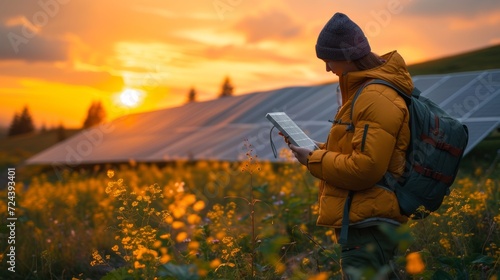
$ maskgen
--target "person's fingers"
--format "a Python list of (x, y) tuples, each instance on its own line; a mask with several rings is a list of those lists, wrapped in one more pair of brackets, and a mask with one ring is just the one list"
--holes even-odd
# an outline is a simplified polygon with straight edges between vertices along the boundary
[(282, 132), (278, 132), (279, 135), (283, 137), (285, 142), (288, 144), (290, 143), (289, 138), (290, 137), (285, 136)]

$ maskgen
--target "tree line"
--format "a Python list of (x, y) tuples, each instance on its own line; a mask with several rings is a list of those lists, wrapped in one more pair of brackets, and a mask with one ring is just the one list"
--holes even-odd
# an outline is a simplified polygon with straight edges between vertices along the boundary
[[(32, 133), (36, 131), (33, 118), (27, 105), (20, 111), (15, 113), (9, 126), (7, 136), (12, 136), (30, 133)], [(101, 123), (105, 120), (106, 113), (101, 101), (94, 101), (87, 110), (87, 114), (82, 126), (83, 129), (88, 128)], [(233, 96), (234, 91), (234, 87), (228, 75), (224, 80), (218, 96), (220, 98)], [(197, 101), (197, 94), (195, 89), (193, 86), (188, 93), (187, 101), (188, 103)], [(65, 129), (62, 123), (55, 129), (58, 131), (58, 139), (62, 141), (65, 137), (64, 132)], [(44, 124), (39, 131), (43, 132), (48, 131)]]
[[(219, 94), (218, 93), (218, 98), (233, 96), (234, 91), (234, 87), (229, 76), (226, 76), (221, 87)], [(187, 103), (196, 102), (197, 100), (197, 95), (196, 91), (194, 87), (191, 87), (188, 93), (187, 99)]]
[[(7, 134), (8, 137), (18, 135), (26, 134), (35, 132), (36, 130), (34, 123), (33, 118), (27, 105), (25, 105), (23, 109), (19, 112), (15, 113), (9, 126)], [(101, 101), (94, 101), (89, 108), (85, 119), (82, 126), (83, 129), (88, 128), (101, 123), (105, 120), (106, 113)], [(55, 129), (58, 133), (58, 139), (62, 141), (65, 137), (64, 133), (65, 129), (62, 123)], [(48, 130), (43, 124), (39, 132), (44, 132)]]

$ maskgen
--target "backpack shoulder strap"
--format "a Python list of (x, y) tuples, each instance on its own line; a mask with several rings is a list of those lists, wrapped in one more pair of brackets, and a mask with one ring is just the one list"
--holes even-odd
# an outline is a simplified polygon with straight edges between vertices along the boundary
[(355, 94), (352, 101), (351, 106), (350, 119), (350, 123), (348, 129), (349, 130), (354, 130), (354, 126), (352, 121), (353, 117), (354, 108), (355, 102), (365, 87), (371, 84), (381, 84), (389, 87), (396, 91), (405, 101), (407, 105), (410, 105), (412, 101), (412, 98), (417, 98), (417, 100), (420, 96), (421, 92), (418, 88), (414, 87), (412, 91), (411, 96), (409, 96), (399, 88), (391, 83), (387, 81), (380, 79), (373, 79), (366, 82), (360, 86), (360, 87)]
[[(396, 91), (405, 101), (408, 107), (412, 102), (412, 98), (419, 98), (421, 93), (419, 89), (415, 87), (413, 88), (411, 96), (409, 96), (399, 88), (391, 83), (387, 81), (380, 79), (372, 79), (361, 86), (354, 95), (351, 107), (350, 117), (352, 129), (354, 129), (354, 126), (352, 120), (354, 108), (355, 101), (359, 96), (364, 88), (368, 85), (373, 84), (381, 84), (389, 87)], [(381, 180), (377, 184), (387, 187), (394, 192), (395, 187), (398, 183), (392, 176), (389, 172), (386, 172)]]
[(391, 83), (387, 81), (380, 79), (375, 79), (370, 82), (366, 85), (371, 84), (382, 84), (391, 88), (397, 92), (404, 99), (407, 104), (411, 104), (411, 98), (413, 97), (418, 99), (420, 96), (421, 92), (418, 88), (414, 87), (412, 91), (411, 96), (409, 96), (398, 87)]

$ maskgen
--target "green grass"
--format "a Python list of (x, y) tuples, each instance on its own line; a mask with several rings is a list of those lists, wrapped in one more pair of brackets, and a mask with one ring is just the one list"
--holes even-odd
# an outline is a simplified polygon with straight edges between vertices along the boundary
[[(24, 134), (5, 138), (0, 140), (0, 150), (5, 151), (12, 151), (17, 149), (25, 151), (32, 154), (37, 153), (57, 143), (58, 141), (57, 131), (53, 130), (44, 132)], [(65, 133), (67, 139), (81, 130), (77, 130), (73, 129), (71, 130), (66, 130)]]
[(500, 45), (490, 47), (466, 53), (429, 61), (408, 66), (409, 71), (412, 76), (420, 75), (439, 74), (484, 70), (489, 69), (500, 69)]
[(463, 158), (461, 165), (461, 172), (471, 175), (479, 168), (480, 169), (485, 170), (485, 172), (492, 172), (500, 167), (500, 132), (497, 130), (495, 130), (487, 137), (477, 145)]

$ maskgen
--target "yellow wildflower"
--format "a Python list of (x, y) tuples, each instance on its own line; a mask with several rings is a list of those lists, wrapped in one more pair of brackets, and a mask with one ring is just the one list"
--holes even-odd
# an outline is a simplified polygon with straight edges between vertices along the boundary
[(422, 260), (420, 254), (417, 252), (413, 252), (409, 254), (408, 254), (406, 258), (407, 263), (406, 266), (406, 271), (410, 274), (418, 274), (422, 273), (425, 269), (425, 265)]
[(205, 207), (205, 202), (200, 200), (201, 201), (197, 201), (193, 206), (193, 210), (197, 212), (203, 210)]
[(239, 251), (240, 253), (240, 249), (238, 248), (233, 248), (235, 249), (231, 250), (230, 254), (233, 258), (234, 257), (238, 254)]
[(441, 238), (439, 241), (440, 245), (447, 250), (450, 250), (451, 248), (451, 246), (449, 240), (444, 238)]
[(279, 262), (275, 265), (275, 269), (276, 273), (280, 274), (284, 272), (286, 268), (286, 267), (283, 263)]
[(162, 255), (162, 256), (159, 261), (160, 261), (161, 264), (164, 264), (170, 261), (171, 258), (170, 257), (168, 254), (166, 254)]
[(188, 249), (192, 250), (196, 250), (198, 249), (200, 245), (199, 242), (195, 241), (193, 241), (188, 244)]
[(325, 280), (329, 279), (329, 276), (327, 272), (321, 272), (321, 273), (314, 275), (308, 278), (308, 280)]
[(176, 237), (176, 241), (180, 243), (181, 242), (182, 242), (188, 238), (188, 234), (185, 232), (180, 232)]
[(188, 223), (195, 225), (193, 224), (199, 224), (201, 221), (201, 217), (195, 214), (190, 214), (192, 215), (189, 215), (187, 219)]
[(172, 224), (172, 228), (177, 229), (179, 229), (185, 226), (185, 224), (183, 222), (179, 221), (174, 221)]
[(173, 216), (176, 218), (180, 218), (185, 215), (185, 212), (186, 214), (185, 208), (182, 207), (178, 207), (173, 209)]
[(212, 260), (210, 263), (210, 268), (215, 269), (221, 264), (221, 260), (219, 258)]
[(196, 196), (193, 194), (188, 194), (186, 195), (185, 195), (182, 201), (182, 205), (183, 204), (187, 206), (191, 205), (192, 204), (196, 201)]
[(165, 220), (165, 222), (169, 224), (173, 223), (174, 220), (172, 216), (168, 215), (169, 216), (166, 216), (164, 220)]
[(162, 239), (169, 239), (170, 238), (170, 234), (166, 233), (168, 234), (164, 234), (159, 237)]
[(139, 261), (135, 261), (134, 263), (134, 267), (135, 269), (144, 268), (145, 266), (145, 264), (141, 264)]
[(128, 243), (131, 239), (131, 238), (127, 236), (128, 237), (124, 237), (122, 240), (122, 244), (128, 244)]

